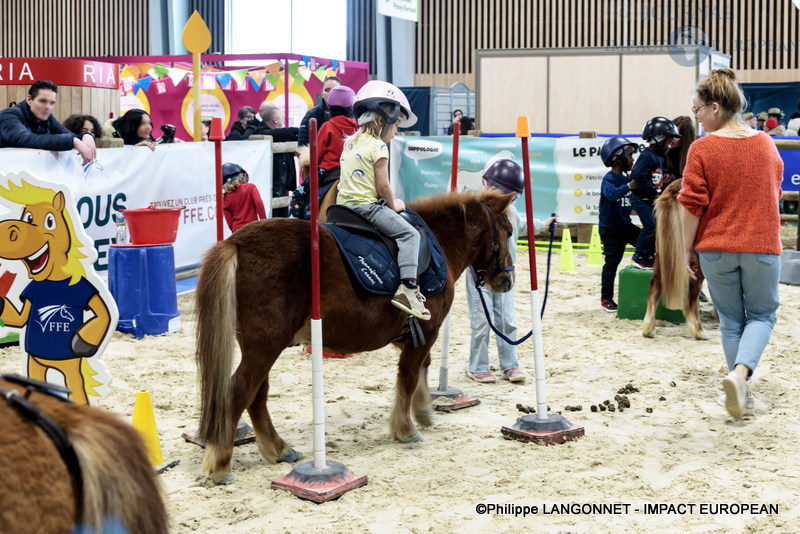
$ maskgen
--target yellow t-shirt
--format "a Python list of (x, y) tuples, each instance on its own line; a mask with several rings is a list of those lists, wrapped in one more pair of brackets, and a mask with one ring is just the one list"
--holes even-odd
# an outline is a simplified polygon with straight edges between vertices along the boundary
[(362, 134), (353, 142), (347, 143), (344, 147), (340, 161), (341, 175), (338, 188), (337, 203), (345, 205), (358, 204), (365, 204), (376, 202), (379, 198), (376, 186), (374, 169), (376, 161), (389, 156), (387, 145), (381, 140), (366, 134)]

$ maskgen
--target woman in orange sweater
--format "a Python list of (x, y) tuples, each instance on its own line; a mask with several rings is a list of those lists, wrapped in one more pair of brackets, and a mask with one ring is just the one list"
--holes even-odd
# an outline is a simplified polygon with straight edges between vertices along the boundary
[(698, 84), (692, 110), (708, 135), (696, 141), (689, 150), (679, 200), (686, 210), (684, 220), (685, 252), (687, 267), (692, 278), (699, 266), (705, 275), (713, 302), (719, 313), (722, 345), (730, 372), (723, 381), (726, 408), (735, 419), (752, 414), (754, 405), (749, 380), (770, 338), (779, 303), (778, 288), (782, 247), (779, 234), (780, 222), (778, 202), (782, 195), (781, 187), (783, 163), (771, 138), (746, 126), (739, 115), (745, 106), (745, 99), (731, 69), (715, 70)]

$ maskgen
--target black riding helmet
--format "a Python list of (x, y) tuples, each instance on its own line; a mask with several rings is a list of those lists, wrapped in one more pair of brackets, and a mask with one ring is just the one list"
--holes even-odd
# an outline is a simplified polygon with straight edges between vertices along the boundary
[(642, 134), (643, 139), (648, 143), (658, 143), (662, 141), (668, 136), (679, 138), (682, 137), (676, 125), (670, 120), (664, 117), (654, 117), (646, 122), (643, 129)]
[(509, 159), (497, 159), (495, 162), (489, 161), (486, 169), (483, 174), (483, 177), (490, 186), (498, 188), (507, 194), (512, 193), (519, 195), (524, 189), (524, 176), (522, 167), (516, 163)]
[(237, 164), (229, 162), (223, 164), (222, 168), (222, 172), (223, 186), (226, 185), (237, 176), (242, 173), (247, 174), (245, 170)]

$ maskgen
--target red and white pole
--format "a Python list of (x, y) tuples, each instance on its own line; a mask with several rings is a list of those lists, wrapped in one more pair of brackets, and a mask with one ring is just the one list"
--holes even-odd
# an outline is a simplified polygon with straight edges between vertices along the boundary
[(530, 301), (533, 338), (534, 342), (534, 357), (537, 403), (537, 414), (523, 416), (511, 427), (502, 426), (501, 433), (507, 437), (522, 441), (533, 441), (549, 444), (563, 443), (584, 436), (584, 428), (575, 426), (559, 414), (550, 415), (547, 411), (544, 360), (543, 340), (535, 254), (535, 238), (532, 203), (532, 187), (529, 152), (530, 130), (527, 116), (518, 116), (516, 136), (522, 140), (522, 164), (524, 176), (526, 214), (529, 245), (530, 278), (531, 282)]
[(211, 125), (209, 135), (209, 139), (213, 141), (215, 146), (215, 160), (216, 182), (216, 215), (217, 241), (223, 241), (223, 211), (222, 170), (221, 143), (224, 137), (223, 132), (223, 118), (216, 117), (211, 119)]
[(535, 237), (532, 204), (532, 184), (530, 172), (529, 144), (530, 132), (527, 116), (519, 116), (516, 135), (521, 139), (522, 157), (522, 164), (524, 176), (524, 182), (526, 213), (526, 220), (529, 243), (528, 249), (530, 268), (530, 300), (534, 349), (534, 359), (536, 383), (537, 405), (537, 419), (547, 419), (547, 408), (542, 327), (541, 321), (536, 262), (535, 247), (534, 241)]
[(311, 329), (312, 390), (313, 400), (313, 437), (314, 461), (298, 464), (290, 473), (272, 480), (271, 488), (285, 490), (302, 498), (318, 502), (326, 502), (367, 483), (367, 475), (356, 477), (351, 470), (339, 462), (326, 460), (325, 451), (325, 429), (322, 332), (320, 302), (320, 277), (319, 264), (320, 248), (318, 220), (318, 174), (317, 151), (317, 120), (313, 117), (309, 122), (310, 189), (311, 215), (310, 225), (311, 239), (311, 286), (312, 290)]
[(310, 192), (311, 216), (310, 222), (311, 232), (311, 282), (312, 296), (311, 325), (313, 417), (314, 469), (323, 470), (326, 466), (325, 454), (324, 397), (322, 333), (320, 301), (319, 242), (318, 211), (318, 173), (317, 120), (313, 117), (309, 122)]

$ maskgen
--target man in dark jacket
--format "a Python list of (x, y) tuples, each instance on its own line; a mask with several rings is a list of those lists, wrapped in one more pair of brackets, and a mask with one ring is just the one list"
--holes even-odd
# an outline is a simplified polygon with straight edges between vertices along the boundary
[(224, 140), (240, 140), (244, 139), (243, 135), (247, 126), (248, 122), (254, 118), (256, 113), (255, 109), (249, 106), (244, 106), (238, 112), (238, 121), (232, 125), (230, 133)]
[(305, 115), (301, 122), (298, 138), (298, 146), (307, 146), (309, 143), (309, 122), (311, 118), (317, 118), (317, 132), (322, 125), (330, 119), (330, 113), (327, 107), (327, 101), (328, 95), (333, 88), (341, 85), (340, 79), (335, 76), (330, 76), (324, 79), (322, 94), (322, 103), (310, 109)]
[(57, 85), (47, 80), (38, 80), (31, 86), (25, 100), (14, 106), (0, 111), (0, 147), (30, 148), (57, 151), (65, 151), (76, 149), (83, 159), (83, 165), (96, 159), (96, 150), (93, 134), (84, 131), (79, 135), (74, 134), (63, 126), (51, 114), (56, 101)]
[[(262, 121), (250, 120), (242, 137), (246, 139), (253, 135), (267, 135), (272, 136), (274, 142), (293, 142), (298, 140), (298, 128), (283, 128), (283, 110), (275, 106), (264, 106), (261, 111)], [(288, 192), (295, 189), (297, 180), (293, 153), (273, 153), (273, 159), (272, 198), (287, 196)], [(288, 217), (288, 208), (279, 208), (272, 210), (272, 217)]]

